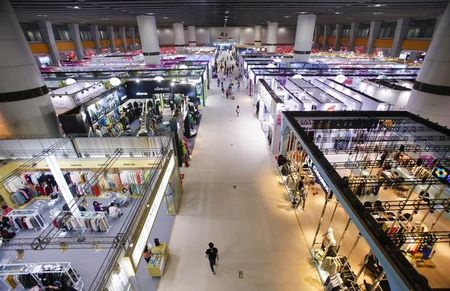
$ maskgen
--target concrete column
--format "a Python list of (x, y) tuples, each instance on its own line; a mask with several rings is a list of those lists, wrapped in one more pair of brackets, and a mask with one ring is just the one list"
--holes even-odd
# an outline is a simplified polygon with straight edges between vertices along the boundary
[(79, 28), (79, 24), (77, 23), (72, 23), (70, 24), (69, 25), (69, 30), (71, 37), (74, 42), (76, 51), (77, 58), (81, 61), (84, 57), (84, 50), (82, 44)]
[(190, 47), (195, 47), (196, 45), (196, 30), (195, 26), (188, 26), (188, 42)]
[(378, 37), (381, 25), (381, 22), (379, 21), (371, 21), (369, 30), (369, 34), (367, 48), (367, 54), (372, 54), (374, 50), (374, 44), (377, 37)]
[(2, 0), (0, 3), (0, 52), (2, 56), (2, 60), (0, 63), (0, 84), (0, 135), (5, 138), (32, 137), (40, 136), (45, 137), (56, 137), (61, 136), (55, 112), (46, 86), (32, 54), (16, 16), (9, 2)]
[(92, 25), (90, 26), (91, 30), (91, 36), (93, 41), (95, 42), (95, 46), (97, 53), (100, 53), (101, 51), (100, 35), (98, 25)]
[(340, 50), (341, 45), (340, 44), (341, 34), (342, 36), (343, 25), (341, 24), (336, 24), (335, 37), (335, 50)]
[(145, 62), (146, 65), (155, 64), (160, 64), (160, 51), (158, 38), (156, 25), (156, 21), (155, 16), (149, 16), (141, 15), (137, 16), (137, 20), (140, 37), (141, 44)]
[(136, 49), (135, 43), (136, 45), (135, 32), (135, 28), (133, 27), (129, 27), (129, 35), (132, 40), (132, 42), (130, 46), (131, 51)]
[(349, 46), (349, 50), (352, 51), (355, 49), (355, 43), (357, 36), (359, 25), (359, 23), (357, 22), (352, 22), (351, 25), (350, 33)]
[(110, 41), (110, 47), (113, 52), (116, 51), (117, 48), (115, 42), (114, 27), (111, 25), (107, 27), (107, 34)]
[(297, 21), (296, 34), (295, 38), (294, 53), (294, 60), (297, 61), (307, 62), (311, 53), (311, 49), (312, 45), (314, 32), (316, 17), (316, 15), (312, 14), (308, 14), (304, 15), (299, 15)]
[(275, 53), (276, 51), (277, 42), (277, 38), (278, 22), (268, 22), (267, 35), (266, 44), (267, 48), (267, 52), (271, 53)]
[(422, 66), (413, 87), (409, 101), (407, 105), (407, 110), (420, 115), (450, 128), (450, 120), (448, 111), (450, 107), (450, 15), (450, 3), (446, 9), (436, 29)]
[(329, 27), (328, 25), (324, 25), (323, 28), (324, 28), (323, 31), (323, 38), (322, 49), (326, 49), (325, 50), (328, 48), (327, 39), (329, 32)]
[(43, 39), (47, 45), (49, 50), (50, 60), (51, 58), (52, 65), (56, 66), (60, 66), (60, 56), (59, 51), (56, 45), (56, 41), (54, 35), (52, 24), (50, 21), (39, 22), (39, 26)]
[(442, 14), (438, 16), (437, 15), (436, 20), (435, 27), (433, 33), (433, 37), (436, 31), (437, 31), (437, 27), (438, 27), (443, 16), (443, 14)]
[(254, 42), (254, 46), (259, 47), (261, 46), (262, 42), (262, 26), (260, 25), (255, 25), (255, 29)]
[(184, 28), (183, 23), (175, 23), (173, 24), (174, 36), (174, 41), (177, 52), (177, 53), (179, 52), (181, 48), (185, 46), (185, 41)]
[(395, 34), (391, 50), (390, 51), (390, 56), (393, 57), (397, 57), (400, 55), (402, 43), (406, 36), (408, 31), (409, 25), (409, 19), (405, 18), (401, 18), (397, 20)]
[(208, 30), (207, 37), (207, 44), (211, 45), (213, 44), (212, 35), (211, 37), (212, 33), (212, 32), (211, 28), (205, 28)]
[(317, 42), (317, 41), (319, 34), (319, 26), (317, 25), (314, 26), (313, 40), (313, 44), (316, 44)]
[(128, 50), (127, 40), (126, 33), (126, 28), (123, 26), (119, 27), (119, 29), (120, 37), (122, 42), (122, 46), (123, 52), (129, 51)]

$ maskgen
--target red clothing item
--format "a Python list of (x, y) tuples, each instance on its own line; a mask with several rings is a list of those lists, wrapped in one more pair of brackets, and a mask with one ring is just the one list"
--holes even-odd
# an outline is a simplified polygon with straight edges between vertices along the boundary
[(11, 209), (13, 208), (8, 207), (4, 209), (2, 213), (3, 216), (5, 216), (14, 209)]

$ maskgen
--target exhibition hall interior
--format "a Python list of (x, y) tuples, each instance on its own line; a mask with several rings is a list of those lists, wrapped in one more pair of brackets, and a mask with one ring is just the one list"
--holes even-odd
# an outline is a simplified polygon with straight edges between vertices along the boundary
[(450, 85), (450, 2), (446, 0), (342, 0), (336, 1), (190, 0), (66, 0), (56, 1), (0, 0), (0, 105), (0, 290), (145, 291), (292, 291), (296, 290), (357, 291), (450, 290)]

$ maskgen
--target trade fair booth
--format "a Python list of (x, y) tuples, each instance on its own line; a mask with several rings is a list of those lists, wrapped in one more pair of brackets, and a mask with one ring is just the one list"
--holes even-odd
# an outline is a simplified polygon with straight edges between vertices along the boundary
[(406, 80), (401, 80), (399, 84), (397, 84), (395, 78), (394, 80), (390, 79), (389, 80), (381, 79), (366, 79), (359, 83), (356, 87), (359, 91), (363, 92), (368, 95), (376, 98), (380, 100), (393, 105), (394, 110), (405, 110), (410, 97), (412, 86), (412, 81), (410, 82)]
[(122, 85), (112, 88), (94, 98), (82, 103), (63, 113), (58, 115), (63, 131), (67, 134), (75, 134), (95, 136), (96, 130), (100, 130), (102, 135), (117, 136), (125, 135), (127, 128), (132, 124), (134, 120), (138, 119), (140, 114), (134, 110), (128, 110), (129, 101), (127, 101), (126, 90)]
[(357, 101), (361, 102), (361, 110), (370, 111), (384, 111), (392, 109), (392, 104), (379, 100), (357, 90), (352, 87), (339, 82), (333, 79), (328, 78), (325, 78), (318, 80), (322, 83), (345, 94), (350, 97)]
[(141, 80), (170, 80), (176, 83), (191, 83), (195, 84), (196, 93), (196, 97), (200, 99), (203, 106), (205, 106), (209, 86), (210, 78), (206, 65), (201, 66), (189, 67), (184, 64), (182, 64), (174, 68), (153, 68), (147, 69), (125, 68), (113, 68), (98, 70), (87, 69), (82, 67), (78, 68), (78, 67), (68, 69), (66, 68), (61, 70), (48, 72), (41, 72), (45, 81), (47, 82), (54, 81), (64, 81), (70, 78), (79, 82), (84, 81), (93, 81), (91, 80), (107, 82), (116, 77), (122, 83), (130, 79)]
[[(0, 200), (3, 209), (2, 220), (3, 227), (0, 248), (4, 254), (0, 267), (0, 289), (44, 289), (59, 284), (79, 290), (147, 290), (156, 291), (158, 278), (163, 275), (171, 229), (179, 206), (182, 191), (178, 171), (170, 137), (135, 137), (131, 138), (78, 138), (17, 140), (0, 141), (0, 155), (4, 161), (1, 167)], [(147, 263), (142, 255), (146, 246), (155, 251)]]
[(49, 92), (56, 113), (59, 114), (71, 109), (95, 97), (105, 91), (106, 89), (103, 83), (99, 82), (77, 82), (51, 91)]
[(268, 140), (269, 145), (274, 155), (278, 155), (280, 150), (281, 124), (281, 115), (283, 111), (340, 111), (344, 110), (348, 111), (359, 110), (389, 110), (389, 105), (373, 98), (359, 94), (352, 88), (349, 89), (335, 80), (323, 78), (309, 78), (310, 80), (297, 75), (292, 78), (272, 78), (268, 80), (260, 79), (258, 83), (258, 93), (253, 96), (253, 101), (256, 107), (256, 111), (263, 130)]
[(333, 78), (339, 75), (343, 75), (350, 81), (355, 80), (360, 80), (370, 78), (376, 78), (381, 75), (387, 79), (410, 79), (414, 80), (417, 76), (418, 68), (397, 69), (393, 68), (374, 68), (370, 67), (364, 68), (330, 68), (326, 69), (306, 68), (293, 68), (273, 67), (269, 67), (254, 67), (250, 69), (246, 82), (249, 96), (253, 96), (256, 84), (259, 79), (263, 79), (267, 80), (274, 77), (283, 78), (294, 77), (292, 76), (299, 75), (305, 77), (312, 77)]
[(450, 196), (448, 159), (447, 155), (450, 144), (450, 130), (407, 112), (387, 111), (368, 111), (364, 112), (346, 111), (331, 112), (283, 112), (281, 155), (277, 159), (281, 178), (287, 190), (287, 197), (297, 209), (297, 214), (310, 249), (312, 261), (326, 290), (342, 289), (361, 290), (360, 286), (364, 286), (366, 290), (429, 290), (428, 284), (431, 288), (446, 288), (446, 267), (449, 263)]

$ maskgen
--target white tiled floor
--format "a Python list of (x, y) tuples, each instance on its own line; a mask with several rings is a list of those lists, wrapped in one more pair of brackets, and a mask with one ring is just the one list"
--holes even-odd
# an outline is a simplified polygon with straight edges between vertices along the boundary
[[(234, 290), (253, 291), (318, 290), (322, 289), (316, 271), (311, 263), (307, 245), (294, 213), (288, 202), (283, 197), (283, 189), (275, 172), (275, 167), (249, 97), (243, 94), (237, 94), (236, 100), (228, 100), (220, 96), (213, 82), (201, 123), (192, 158), (192, 163), (189, 169), (181, 169), (185, 174), (183, 199), (179, 214), (176, 218), (169, 245), (170, 253), (169, 261), (159, 287), (158, 291), (189, 291)], [(219, 248), (220, 258), (215, 276), (211, 274), (207, 260), (204, 253), (210, 240)], [(241, 117), (236, 117), (235, 108), (239, 103), (241, 110)], [(239, 279), (238, 270), (244, 271), (244, 279)]]

